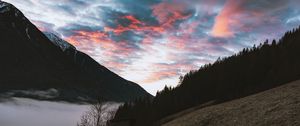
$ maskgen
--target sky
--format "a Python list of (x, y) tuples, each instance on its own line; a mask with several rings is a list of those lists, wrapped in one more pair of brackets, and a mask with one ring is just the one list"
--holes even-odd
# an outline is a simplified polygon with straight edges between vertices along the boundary
[(13, 4), (23, 12), (27, 18), (42, 31), (47, 32), (51, 32), (66, 40), (80, 50), (88, 54), (98, 62), (124, 78), (139, 84), (149, 92), (155, 95), (156, 91), (162, 89), (165, 85), (174, 86), (178, 85), (178, 78), (191, 70), (196, 70), (201, 66), (208, 63), (212, 63), (219, 57), (229, 56), (246, 47), (251, 47), (262, 42), (267, 39), (278, 39), (285, 32), (300, 25), (300, 0), (21, 0), (3, 0)]

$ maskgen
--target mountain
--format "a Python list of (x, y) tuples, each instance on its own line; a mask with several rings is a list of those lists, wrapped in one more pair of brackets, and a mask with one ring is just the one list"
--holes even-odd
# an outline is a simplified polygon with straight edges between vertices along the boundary
[(213, 104), (217, 104), (257, 93), (300, 79), (300, 60), (299, 56), (300, 52), (300, 27), (299, 27), (285, 33), (283, 37), (277, 41), (272, 39), (271, 43), (268, 39), (258, 46), (254, 45), (253, 47), (244, 49), (238, 53), (228, 57), (220, 58), (212, 64), (207, 64), (201, 67), (199, 70), (192, 71), (180, 78), (179, 86), (172, 88), (167, 86), (152, 99), (147, 99), (139, 100), (134, 103), (127, 103), (120, 107), (112, 121), (115, 121), (127, 119), (135, 120), (135, 125), (154, 125), (161, 119), (184, 110), (210, 102)]
[(189, 112), (185, 114), (178, 116), (173, 120), (162, 125), (163, 126), (220, 126), (243, 126), (247, 125), (252, 126), (299, 126), (300, 124), (300, 79), (287, 84), (259, 93), (242, 98), (220, 104), (214, 105)]
[(8, 3), (0, 1), (0, 55), (1, 59), (0, 66), (0, 93), (12, 96), (31, 97), (43, 99), (46, 97), (33, 96), (31, 92), (47, 92), (50, 90), (53, 95), (53, 91), (56, 92), (55, 97), (47, 98), (47, 100), (64, 100), (76, 102), (77, 101), (92, 101), (98, 99), (116, 101), (129, 101), (141, 97), (152, 97), (145, 90), (135, 83), (126, 80), (117, 75), (98, 63), (93, 59), (84, 53), (77, 50), (75, 47), (63, 40), (53, 34), (46, 33), (44, 34), (40, 31), (14, 6)]
[(48, 32), (44, 32), (44, 33), (49, 40), (58, 47), (60, 47), (60, 49), (64, 52), (68, 50), (72, 50), (76, 51), (75, 50), (77, 51), (75, 47), (66, 41), (62, 39), (56, 35), (52, 33)]

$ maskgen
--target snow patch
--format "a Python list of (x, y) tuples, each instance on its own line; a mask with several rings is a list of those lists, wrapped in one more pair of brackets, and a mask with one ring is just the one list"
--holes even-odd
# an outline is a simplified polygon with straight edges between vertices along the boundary
[(28, 38), (31, 39), (30, 34), (29, 36), (28, 28), (26, 28), (26, 33)]
[(61, 48), (62, 51), (64, 51), (70, 48), (76, 49), (75, 48), (75, 47), (67, 42), (67, 41), (64, 40), (52, 33), (48, 33), (47, 32), (43, 33), (48, 37), (49, 40), (57, 46)]
[(10, 11), (11, 8), (10, 8), (8, 3), (0, 1), (0, 13), (4, 13)]

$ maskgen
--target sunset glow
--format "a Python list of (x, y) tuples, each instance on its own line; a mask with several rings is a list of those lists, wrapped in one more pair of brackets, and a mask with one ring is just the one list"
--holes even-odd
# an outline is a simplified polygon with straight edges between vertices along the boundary
[(17, 7), (42, 31), (53, 32), (73, 45), (79, 50), (85, 52), (101, 64), (124, 78), (137, 83), (153, 94), (162, 89), (166, 85), (176, 86), (178, 83), (178, 78), (191, 70), (194, 70), (205, 64), (214, 62), (217, 58), (231, 55), (246, 47), (250, 47), (261, 42), (266, 39), (271, 39), (280, 37), (286, 31), (296, 26), (300, 25), (300, 11), (299, 6), (300, 0), (227, 0), (214, 0), (210, 1), (196, 0), (85, 0), (18, 0), (3, 0), (13, 4)]

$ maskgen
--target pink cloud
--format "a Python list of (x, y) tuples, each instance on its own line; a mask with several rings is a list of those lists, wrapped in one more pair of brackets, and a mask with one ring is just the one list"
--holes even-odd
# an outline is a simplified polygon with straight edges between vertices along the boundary
[(219, 14), (217, 16), (215, 20), (215, 22), (212, 31), (212, 35), (216, 37), (232, 37), (234, 34), (230, 26), (235, 25), (237, 25), (239, 22), (236, 20), (232, 20), (233, 16), (243, 10), (243, 8), (241, 8), (241, 4), (247, 0), (227, 0), (223, 8)]
[(161, 80), (167, 78), (177, 76), (177, 72), (175, 71), (160, 71), (156, 72), (151, 73), (151, 75), (145, 80), (142, 81), (145, 83), (150, 83)]
[(114, 28), (110, 27), (104, 27), (104, 31), (107, 32), (112, 32), (118, 35), (122, 34), (122, 33), (127, 31), (144, 32), (148, 32), (152, 33), (153, 32), (157, 33), (161, 33), (165, 31), (165, 29), (159, 26), (148, 26), (144, 23), (138, 20), (134, 17), (130, 15), (129, 16), (125, 16), (123, 17), (131, 21), (131, 22), (132, 23), (127, 26), (118, 25), (118, 26)]
[(249, 6), (252, 4), (254, 4), (247, 0), (227, 0), (221, 11), (218, 14), (215, 19), (215, 21), (211, 32), (212, 36), (217, 37), (224, 37), (222, 38), (234, 37), (239, 31), (239, 33), (244, 32), (249, 32), (253, 30), (254, 28), (258, 28), (262, 26), (263, 25), (275, 23), (279, 23), (281, 18), (277, 16), (279, 15), (271, 15), (285, 8), (288, 2), (280, 1), (272, 1), (270, 0), (265, 2), (257, 1), (255, 5)]
[(150, 83), (164, 79), (169, 78), (176, 77), (185, 73), (191, 70), (196, 69), (199, 67), (195, 65), (187, 62), (183, 63), (181, 63), (177, 62), (179, 63), (169, 64), (152, 64), (151, 68), (159, 68), (159, 70), (152, 72), (146, 80), (143, 80), (144, 83)]
[(176, 1), (170, 2), (165, 1), (153, 6), (152, 8), (153, 10), (152, 14), (157, 17), (157, 18), (159, 22), (162, 26), (163, 27), (168, 28), (172, 28), (172, 24), (176, 21), (179, 20), (183, 20), (188, 18), (192, 15), (185, 13), (187, 9), (188, 6), (185, 3), (181, 2), (174, 2)]
[[(104, 55), (110, 57), (121, 57), (125, 58), (131, 55), (135, 50), (134, 48), (129, 46), (127, 42), (122, 41), (118, 42), (113, 41), (110, 37), (109, 39), (108, 33), (100, 31), (85, 31), (81, 30), (83, 31), (73, 31), (76, 33), (66, 38), (65, 39), (72, 44), (75, 45), (79, 48), (84, 47), (87, 45), (92, 45), (93, 43), (97, 45), (101, 48), (102, 55)], [(116, 66), (124, 66), (119, 63), (115, 63)], [(115, 64), (109, 62), (110, 66)], [(87, 50), (82, 50), (85, 51), (89, 51)]]
[(132, 24), (137, 24), (144, 25), (144, 23), (143, 22), (139, 20), (135, 17), (132, 15), (128, 15), (121, 17), (124, 18), (130, 21), (131, 21)]

